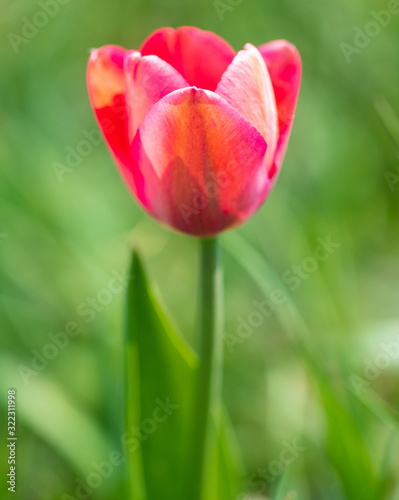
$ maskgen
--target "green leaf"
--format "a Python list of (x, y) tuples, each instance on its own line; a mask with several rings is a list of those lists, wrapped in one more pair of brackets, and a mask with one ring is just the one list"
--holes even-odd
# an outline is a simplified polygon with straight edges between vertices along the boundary
[[(190, 486), (185, 479), (190, 465), (190, 458), (195, 451), (190, 445), (190, 425), (192, 420), (193, 394), (194, 382), (198, 364), (197, 357), (179, 334), (174, 329), (162, 309), (151, 288), (138, 253), (133, 252), (131, 275), (135, 278), (129, 284), (126, 326), (127, 359), (126, 430), (125, 439), (130, 467), (132, 500), (187, 500), (190, 496)], [(224, 423), (218, 449), (214, 451), (216, 479), (210, 477), (211, 491), (208, 500), (231, 500), (237, 492), (233, 493), (236, 475), (231, 459), (230, 445), (226, 437), (228, 424)]]

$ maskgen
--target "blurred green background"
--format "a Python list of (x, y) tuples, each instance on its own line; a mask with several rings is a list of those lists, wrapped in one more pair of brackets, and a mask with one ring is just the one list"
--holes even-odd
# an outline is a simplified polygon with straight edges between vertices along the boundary
[[(5, 411), (8, 388), (17, 389), (18, 423), (18, 498), (26, 500), (73, 498), (79, 482), (113, 450), (119, 449), (122, 429), (122, 317), (124, 293), (106, 292), (114, 273), (125, 274), (132, 241), (138, 244), (169, 311), (182, 334), (194, 345), (198, 242), (160, 227), (138, 208), (126, 189), (102, 140), (85, 150), (80, 141), (97, 128), (86, 92), (85, 71), (90, 48), (112, 43), (135, 49), (152, 30), (164, 26), (195, 25), (218, 33), (239, 50), (247, 41), (257, 45), (282, 37), (297, 45), (303, 59), (304, 77), (292, 135), (280, 179), (262, 210), (235, 233), (225, 235), (226, 339), (225, 401), (235, 426), (245, 464), (241, 493), (282, 499), (365, 500), (399, 500), (399, 388), (398, 239), (399, 205), (399, 7), (388, 1), (247, 0), (219, 3), (220, 15), (212, 0), (187, 2), (180, 0), (115, 1), (97, 0), (66, 0), (46, 23), (40, 2), (2, 0), (1, 32), (0, 117), (1, 198), (0, 203), (0, 372), (1, 444), (0, 448), (1, 498), (10, 498), (5, 482), (7, 467)], [(289, 298), (255, 327), (240, 327), (256, 309), (254, 302), (268, 299), (268, 287), (282, 289)], [(123, 498), (124, 469), (122, 465), (92, 493), (92, 499)], [(77, 333), (59, 353), (43, 351), (53, 335), (63, 332), (70, 322), (77, 323)], [(323, 263), (310, 260), (321, 239), (330, 238), (337, 246)], [(282, 475), (281, 452), (295, 441), (299, 449), (287, 472)], [(295, 266), (312, 268), (294, 285), (286, 281)], [(92, 314), (85, 314), (91, 296), (104, 303)], [(27, 26), (33, 19), (42, 26), (35, 31)], [(390, 8), (391, 16), (372, 14)], [(365, 40), (355, 28), (373, 35)], [(71, 162), (70, 152), (84, 151)], [(302, 348), (305, 341), (311, 346), (312, 355)], [(60, 164), (68, 167), (60, 175)]]

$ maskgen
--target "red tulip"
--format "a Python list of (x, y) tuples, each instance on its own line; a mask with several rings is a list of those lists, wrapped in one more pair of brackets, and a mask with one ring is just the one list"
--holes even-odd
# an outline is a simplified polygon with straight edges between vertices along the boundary
[(182, 232), (201, 237), (208, 237), (240, 224), (256, 211), (264, 201), (278, 174), (285, 152), (294, 116), (301, 78), (301, 59), (295, 47), (283, 40), (274, 41), (257, 48), (249, 43), (238, 53), (225, 41), (215, 34), (192, 27), (182, 27), (176, 30), (163, 28), (155, 32), (145, 40), (139, 51), (109, 45), (93, 51), (89, 60), (87, 77), (90, 100), (102, 132), (128, 186), (145, 210), (160, 221)]

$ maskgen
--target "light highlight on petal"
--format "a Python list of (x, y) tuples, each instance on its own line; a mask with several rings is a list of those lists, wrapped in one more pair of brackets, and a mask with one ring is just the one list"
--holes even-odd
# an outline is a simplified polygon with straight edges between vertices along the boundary
[[(124, 61), (127, 51), (121, 47), (109, 45), (92, 51), (87, 70), (87, 82), (89, 95), (91, 103), (101, 130), (112, 153), (119, 167), (125, 169), (129, 167), (130, 163), (129, 147), (127, 131), (127, 115), (125, 103), (125, 84)], [(134, 190), (134, 186), (132, 184), (130, 187)]]
[(125, 62), (126, 83), (127, 93), (127, 106), (129, 118), (129, 141), (132, 141), (140, 125), (147, 114), (156, 103), (162, 98), (175, 90), (189, 86), (182, 76), (170, 65), (158, 57), (153, 55), (142, 57), (140, 53), (133, 51), (127, 55)]
[(270, 166), (274, 155), (278, 137), (277, 111), (272, 84), (264, 62), (258, 50), (252, 44), (246, 44), (245, 48), (237, 54), (235, 58), (222, 77), (215, 92), (222, 97), (257, 129), (265, 139), (268, 145), (267, 157), (265, 161), (266, 165)]
[(125, 50), (117, 46), (106, 46), (100, 49), (94, 49), (91, 53), (89, 61), (88, 74), (87, 79), (90, 96), (93, 107), (100, 108), (111, 106), (115, 95), (124, 94), (125, 84), (123, 69), (123, 65)]

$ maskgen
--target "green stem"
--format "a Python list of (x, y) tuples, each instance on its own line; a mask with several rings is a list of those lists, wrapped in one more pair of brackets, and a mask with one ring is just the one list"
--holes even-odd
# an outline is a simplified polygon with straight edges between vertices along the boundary
[(216, 238), (201, 240), (200, 272), (199, 281), (199, 346), (200, 362), (196, 398), (196, 410), (194, 420), (194, 452), (193, 483), (189, 486), (192, 493), (191, 500), (205, 500), (204, 488), (209, 470), (208, 466), (213, 444), (219, 430), (220, 418), (222, 405), (221, 400), (223, 368), (222, 301), (222, 269), (219, 259), (219, 244)]

